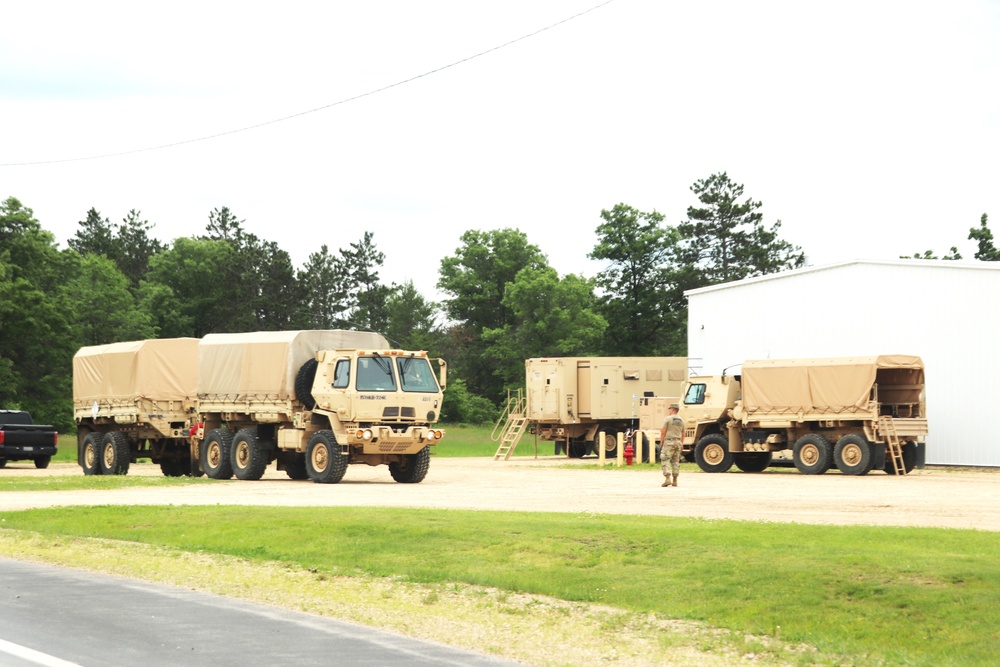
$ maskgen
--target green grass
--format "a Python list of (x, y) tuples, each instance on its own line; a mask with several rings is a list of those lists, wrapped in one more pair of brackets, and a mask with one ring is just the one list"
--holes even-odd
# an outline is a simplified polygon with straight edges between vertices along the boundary
[(78, 470), (76, 475), (58, 475), (37, 477), (5, 476), (0, 472), (0, 492), (27, 491), (88, 490), (92, 489), (111, 490), (129, 487), (150, 486), (171, 486), (191, 484), (219, 483), (207, 478), (131, 476), (124, 475), (92, 476), (85, 476)]
[(0, 513), (2, 527), (36, 531), (48, 536), (101, 537), (282, 563), (332, 574), (365, 574), (428, 583), (467, 583), (570, 600), (604, 603), (632, 611), (705, 622), (711, 625), (816, 646), (827, 664), (994, 665), (1000, 646), (1000, 533), (944, 529), (816, 526), (610, 515), (451, 511), (360, 508), (254, 508), (217, 506), (213, 507), (83, 507)]
[[(492, 440), (491, 436), (493, 429), (493, 425), (479, 426), (471, 426), (456, 424), (441, 424), (446, 434), (444, 439), (436, 446), (437, 456), (448, 457), (492, 457), (496, 452), (500, 442)], [(514, 452), (514, 456), (535, 456), (535, 444), (533, 435), (525, 433)], [(550, 456), (554, 454), (554, 443), (538, 441), (538, 456)]]

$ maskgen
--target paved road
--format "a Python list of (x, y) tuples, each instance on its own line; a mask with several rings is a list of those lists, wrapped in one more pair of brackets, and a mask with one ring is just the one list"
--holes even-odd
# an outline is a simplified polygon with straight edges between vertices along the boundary
[(208, 594), (64, 568), (0, 559), (0, 664), (20, 667), (24, 665), (103, 667), (160, 667), (180, 665), (213, 667), (286, 664), (300, 666), (339, 664), (393, 666), (444, 665), (494, 667), (520, 664), (321, 617), (233, 600)]

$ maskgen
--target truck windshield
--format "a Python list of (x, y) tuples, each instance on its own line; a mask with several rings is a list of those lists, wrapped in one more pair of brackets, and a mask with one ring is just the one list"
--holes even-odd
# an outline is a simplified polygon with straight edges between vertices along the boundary
[(395, 391), (396, 384), (390, 359), (378, 355), (358, 357), (356, 389), (360, 391)]
[(403, 391), (412, 392), (435, 393), (439, 391), (438, 385), (427, 358), (397, 357), (397, 363)]
[(703, 404), (705, 400), (705, 396), (706, 384), (691, 384), (688, 388), (684, 400), (685, 405)]

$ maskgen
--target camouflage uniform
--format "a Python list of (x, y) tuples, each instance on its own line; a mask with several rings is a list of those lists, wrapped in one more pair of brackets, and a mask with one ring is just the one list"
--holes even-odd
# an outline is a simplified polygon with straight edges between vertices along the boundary
[(671, 414), (666, 417), (663, 427), (664, 435), (660, 450), (661, 464), (663, 475), (668, 479), (665, 485), (669, 485), (671, 474), (673, 478), (673, 484), (676, 485), (679, 470), (684, 422), (677, 414)]

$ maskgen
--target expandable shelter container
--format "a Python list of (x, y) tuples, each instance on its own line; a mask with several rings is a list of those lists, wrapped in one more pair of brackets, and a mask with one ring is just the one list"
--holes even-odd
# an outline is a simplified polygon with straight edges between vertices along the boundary
[(1000, 371), (1000, 357), (995, 350), (999, 317), (988, 303), (989, 295), (1000, 293), (1000, 262), (928, 260), (857, 260), (806, 268), (688, 291), (688, 361), (698, 375), (739, 374), (744, 359), (861, 356), (900, 351), (919, 356), (925, 365), (925, 398), (929, 429), (926, 456), (927, 464), (1000, 466), (1000, 434), (982, 426), (982, 419), (996, 411), (998, 393), (993, 384)]

